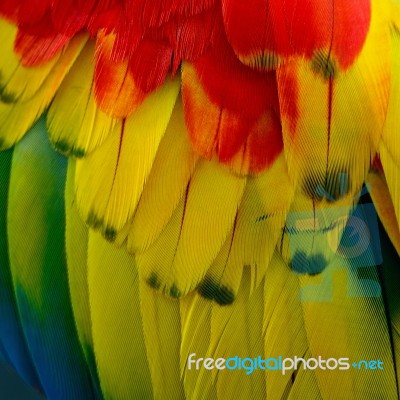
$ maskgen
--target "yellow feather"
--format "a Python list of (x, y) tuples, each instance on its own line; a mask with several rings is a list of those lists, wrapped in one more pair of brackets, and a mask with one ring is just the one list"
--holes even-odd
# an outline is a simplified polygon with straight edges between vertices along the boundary
[[(264, 295), (264, 287), (261, 285), (251, 293), (251, 274), (248, 268), (244, 268), (241, 287), (236, 300), (232, 305), (226, 306), (214, 305), (212, 309), (211, 324), (211, 333), (209, 355), (214, 358), (223, 357), (227, 359), (231, 357), (238, 356), (243, 359), (248, 357), (253, 359), (259, 356), (264, 357), (264, 344), (262, 339)], [(225, 369), (216, 371), (215, 379), (218, 399), (260, 399), (266, 397), (265, 372), (260, 368), (247, 375), (245, 370), (233, 370)], [(205, 380), (210, 380), (210, 371), (203, 371)]]
[[(356, 259), (347, 259), (337, 256), (319, 276), (300, 275), (299, 280), (302, 290), (302, 305), (306, 331), (311, 354), (315, 358), (321, 357), (325, 360), (332, 358), (339, 359), (343, 357), (348, 358), (349, 370), (336, 369), (332, 370), (319, 368), (315, 370), (321, 392), (323, 398), (331, 398), (340, 387), (341, 397), (344, 393), (351, 394), (352, 399), (393, 399), (397, 397), (397, 392), (392, 355), (391, 343), (388, 331), (385, 310), (380, 288), (377, 267), (359, 266)], [(358, 371), (359, 360), (379, 360), (383, 362), (383, 371), (376, 366), (376, 371), (365, 370), (365, 363)]]
[(184, 214), (178, 244), (170, 273), (166, 283), (178, 295), (183, 295), (196, 287), (218, 254), (226, 239), (234, 223), (235, 218), (244, 190), (246, 182), (245, 178), (236, 176), (230, 173), (228, 169), (218, 164), (217, 160), (207, 161), (202, 159), (197, 166), (189, 183), (184, 206)]
[(175, 211), (172, 217), (155, 242), (147, 249), (144, 252), (136, 254), (137, 265), (141, 276), (149, 285), (155, 289), (161, 290), (175, 297), (178, 295), (173, 288), (168, 286), (167, 278), (170, 274), (180, 236), (181, 229), (184, 212), (184, 199), (182, 199)]
[(75, 164), (74, 160), (70, 159), (68, 165), (65, 193), (66, 233), (66, 247), (65, 245), (68, 271), (68, 279), (69, 289), (75, 324), (77, 329), (78, 337), (91, 375), (92, 381), (98, 394), (100, 393), (100, 389), (94, 355), (91, 324), (87, 275), (88, 233), (88, 229), (80, 217), (75, 203), (74, 188), (74, 182)]
[[(393, 356), (393, 361), (396, 367), (395, 371), (397, 375), (397, 382), (400, 382), (400, 313), (399, 301), (400, 299), (399, 293), (400, 271), (398, 259), (398, 256), (387, 239), (387, 236), (381, 241), (382, 247), (383, 263), (381, 271), (381, 276), (383, 279), (383, 287), (385, 291), (385, 301), (387, 305), (386, 310), (388, 314), (389, 325), (391, 329), (391, 341)], [(400, 398), (400, 387), (398, 384), (398, 394)]]
[(86, 41), (86, 36), (79, 34), (73, 38), (61, 54), (57, 62), (32, 98), (25, 101), (14, 103), (0, 103), (0, 150), (11, 147), (23, 137), (27, 131), (41, 115), (50, 102), (65, 76), (75, 61), (83, 47)]
[(400, 228), (400, 127), (398, 114), (400, 107), (400, 33), (396, 31), (392, 33), (392, 74), (390, 99), (380, 150), (380, 156), (385, 175), (386, 180), (393, 202), (398, 224)]
[(132, 398), (132, 392), (140, 399), (152, 399), (152, 387), (145, 346), (141, 317), (138, 275), (134, 263), (133, 257), (127, 253), (125, 249), (118, 249), (108, 242), (98, 233), (90, 231), (89, 235), (88, 256), (88, 282), (94, 349), (102, 391), (106, 399), (127, 399)]
[(202, 160), (198, 164), (188, 185), (185, 196), (181, 200), (172, 217), (155, 242), (147, 249), (137, 255), (138, 266), (144, 277), (150, 285), (167, 293), (174, 297), (179, 297), (186, 294), (195, 288), (200, 282), (218, 254), (234, 224), (235, 217), (245, 186), (246, 178), (236, 176), (230, 173), (228, 169), (218, 164), (216, 160), (210, 161)]
[(366, 182), (368, 186), (370, 194), (381, 221), (384, 226), (392, 244), (396, 249), (400, 256), (400, 232), (396, 217), (394, 205), (390, 195), (386, 180), (383, 174), (376, 170), (371, 170), (367, 177)]
[(241, 283), (243, 269), (244, 265), (240, 264), (236, 265), (232, 263), (228, 263), (229, 258), (232, 247), (232, 242), (234, 237), (235, 227), (236, 223), (235, 223), (216, 258), (209, 269), (207, 271), (197, 290), (198, 290), (199, 294), (209, 300), (213, 300), (222, 305), (231, 304), (235, 299)]
[[(327, 78), (314, 71), (306, 60), (297, 59), (284, 65), (277, 72), (281, 104), (281, 109), (285, 152), (290, 176), (301, 189), (311, 197), (317, 197), (316, 188), (321, 185), (332, 198), (339, 198), (340, 174), (346, 174), (348, 178), (348, 191), (353, 193), (360, 189), (378, 148), (386, 115), (389, 94), (391, 67), (390, 30), (386, 21), (387, 8), (378, 0), (372, 0), (372, 17), (369, 32), (363, 49), (355, 63), (348, 71), (342, 72), (334, 69), (333, 75)], [(297, 107), (297, 117), (293, 115), (293, 107)]]
[(398, 30), (400, 27), (400, 4), (398, 0), (387, 0), (389, 1), (390, 13), (390, 17), (392, 22)]
[(34, 68), (27, 68), (22, 66), (20, 58), (16, 54), (14, 50), (14, 42), (17, 31), (16, 27), (3, 19), (0, 19), (0, 41), (2, 48), (2, 55), (0, 59), (0, 100), (5, 103), (23, 102), (32, 98), (40, 89), (45, 82), (48, 76), (60, 58), (60, 54), (55, 55), (54, 58), (45, 64)]
[(83, 159), (77, 160), (75, 180), (78, 207), (85, 221), (92, 227), (100, 230), (105, 237), (110, 240), (115, 240), (117, 234), (132, 217), (151, 169), (159, 144), (168, 124), (179, 90), (179, 79), (177, 78), (173, 81), (166, 81), (164, 85), (156, 91), (149, 95), (146, 99), (128, 119), (118, 123), (114, 131), (104, 143), (94, 152)]
[(217, 399), (216, 387), (213, 379), (204, 380), (200, 378), (205, 372), (192, 365), (189, 367), (187, 361), (190, 354), (195, 354), (194, 358), (203, 358), (207, 357), (211, 334), (211, 318), (212, 302), (206, 300), (194, 292), (180, 299), (182, 337), (180, 357), (181, 373), (183, 379), (185, 392), (187, 399)]
[(66, 155), (73, 155), (80, 158), (90, 153), (104, 142), (115, 126), (116, 120), (102, 112), (95, 103), (93, 87), (94, 63), (95, 50), (93, 41), (89, 41), (86, 45), (75, 63), (61, 85), (50, 107), (48, 115), (47, 124), (50, 134), (50, 139), (57, 150)]
[(290, 206), (293, 196), (293, 190), (287, 172), (284, 158), (282, 154), (269, 169), (259, 176), (248, 178), (242, 200), (238, 210), (233, 230), (227, 239), (220, 253), (207, 273), (200, 287), (200, 292), (206, 297), (212, 298), (221, 303), (233, 302), (240, 284), (243, 266), (247, 266), (251, 268), (252, 288), (257, 287), (263, 278), (277, 243), (281, 236), (287, 212)]
[[(297, 276), (287, 266), (279, 254), (275, 252), (265, 276), (264, 297), (264, 314), (263, 329), (265, 337), (265, 359), (281, 356), (285, 358), (304, 357), (311, 357), (305, 329), (300, 297), (300, 288)], [(289, 371), (284, 374), (280, 371), (266, 370), (266, 386), (268, 399), (280, 399), (284, 398), (293, 399), (305, 398), (310, 399), (322, 399), (314, 370), (299, 369), (296, 373)]]
[(193, 172), (197, 158), (191, 147), (185, 125), (181, 100), (179, 96), (164, 137), (161, 142), (150, 174), (145, 186), (129, 232), (128, 241), (128, 249), (132, 252), (136, 250), (143, 251), (155, 240), (164, 228), (185, 192), (187, 184)]
[(400, 228), (400, 159), (395, 160), (391, 152), (392, 148), (389, 150), (384, 141), (383, 141), (380, 148), (380, 157), (384, 171), (385, 176), (387, 185), (393, 202), (395, 214), (397, 218), (397, 223)]
[(332, 258), (339, 247), (342, 235), (361, 193), (352, 193), (345, 195), (336, 201), (328, 201), (325, 199), (318, 201), (307, 196), (300, 192), (294, 194), (294, 199), (289, 212), (287, 216), (286, 223), (278, 248), (283, 258), (291, 267), (296, 272), (303, 273), (318, 274), (329, 264)]
[(141, 308), (143, 323), (144, 335), (149, 365), (153, 383), (153, 390), (155, 399), (184, 399), (183, 383), (180, 378), (180, 373), (179, 356), (181, 339), (179, 302), (156, 291), (148, 286), (144, 281), (140, 280), (140, 288)]

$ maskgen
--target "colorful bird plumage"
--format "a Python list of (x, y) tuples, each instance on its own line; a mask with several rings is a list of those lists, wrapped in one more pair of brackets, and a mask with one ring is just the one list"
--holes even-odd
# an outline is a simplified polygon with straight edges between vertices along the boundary
[[(248, 4), (235, 0), (89, 0), (1, 0), (0, 9), (0, 354), (27, 383), (49, 399), (229, 399), (234, 398), (309, 399), (400, 399), (400, 262), (400, 117), (400, 7), (397, 0), (253, 0)], [(302, 369), (285, 374), (272, 370), (243, 371), (191, 369), (187, 358), (194, 353), (199, 357), (313, 357), (381, 360), (386, 367), (381, 371)], [(350, 254), (353, 221), (365, 222), (371, 229), (362, 258)], [(376, 212), (382, 224), (379, 233)]]

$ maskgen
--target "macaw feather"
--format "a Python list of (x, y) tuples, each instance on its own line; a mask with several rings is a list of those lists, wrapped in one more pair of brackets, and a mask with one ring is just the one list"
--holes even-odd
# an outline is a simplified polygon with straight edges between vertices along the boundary
[(358, 55), (363, 46), (370, 27), (371, 7), (371, 1), (343, 0), (299, 1), (292, 5), (290, 1), (272, 0), (268, 1), (256, 0), (251, 6), (232, 0), (222, 0), (224, 23), (229, 41), (240, 60), (253, 68), (262, 70), (275, 68), (291, 56), (304, 56), (312, 62), (317, 62), (319, 55), (326, 56), (342, 69), (347, 69)]
[(143, 399), (149, 399), (153, 397), (153, 392), (145, 345), (141, 316), (138, 275), (135, 267), (134, 258), (123, 249), (119, 249), (108, 242), (97, 232), (90, 231), (89, 236), (87, 266), (88, 270), (88, 285), (94, 350), (102, 392), (105, 398), (129, 398), (132, 393)]
[[(400, 364), (399, 270), (400, 238), (400, 134), (399, 129), (400, 9), (398, 0), (261, 0), (247, 4), (231, 0), (0, 0), (0, 41), (4, 55), (0, 61), (0, 149), (15, 148), (0, 155), (0, 359), (13, 364), (22, 378), (49, 398), (237, 399), (260, 398), (276, 399), (399, 398)], [(271, 365), (277, 357), (331, 359), (348, 358), (348, 370), (300, 367), (286, 371), (257, 368), (247, 375), (246, 365), (236, 370), (198, 367), (189, 360), (237, 356), (252, 364), (259, 355)], [(357, 363), (377, 359), (385, 366), (371, 371)], [(376, 210), (398, 255), (377, 222)], [(366, 202), (367, 188), (376, 208)], [(70, 160), (53, 153), (51, 145)]]
[[(142, 252), (136, 253), (136, 260), (140, 276), (154, 289), (160, 290), (174, 297), (179, 297), (180, 293), (177, 292), (177, 288), (174, 286), (169, 287), (168, 278), (172, 275), (171, 270), (174, 262), (176, 251), (180, 238), (180, 234), (183, 221), (185, 199), (182, 198), (165, 227), (151, 246)], [(190, 283), (193, 279), (192, 275), (185, 276)]]
[[(300, 297), (300, 286), (297, 276), (289, 269), (279, 253), (275, 252), (266, 271), (264, 286), (264, 304), (263, 327), (264, 349), (265, 359), (276, 358), (278, 354), (285, 358), (303, 357), (311, 358), (305, 327)], [(273, 370), (266, 370), (266, 397), (273, 399), (287, 398), (292, 399), (301, 398), (306, 395), (310, 399), (322, 399), (314, 370), (301, 368), (296, 371), (289, 371), (283, 374)], [(270, 367), (274, 367), (272, 362)]]
[(392, 73), (390, 97), (385, 124), (379, 151), (380, 158), (388, 187), (391, 195), (397, 220), (398, 225), (400, 228), (400, 138), (400, 125), (398, 121), (398, 112), (400, 104), (399, 86), (400, 84), (400, 35), (399, 31), (394, 30), (391, 35), (392, 43)]
[[(9, 258), (8, 239), (7, 233), (0, 235), (0, 325), (2, 328), (0, 331), (0, 343), (3, 353), (3, 358), (12, 364), (24, 381), (37, 388), (42, 390), (34, 365), (31, 358), (18, 316), (18, 308), (13, 287)], [(7, 231), (7, 220), (8, 198), (9, 181), (11, 170), (13, 150), (9, 150), (0, 153), (0, 194), (0, 231), (6, 233)]]
[[(278, 241), (281, 237), (287, 211), (289, 210), (293, 194), (292, 185), (287, 174), (283, 153), (269, 169), (258, 176), (248, 178), (242, 199), (236, 214), (235, 221), (230, 234), (227, 238), (224, 245), (208, 271), (198, 289), (202, 295), (223, 304), (233, 302), (237, 295), (241, 282), (242, 272), (244, 267), (250, 268), (252, 280), (251, 289), (258, 287), (264, 276)], [(270, 188), (277, 188), (272, 193)]]
[(180, 367), (181, 374), (187, 399), (217, 399), (217, 393), (215, 384), (213, 379), (200, 379), (205, 370), (197, 369), (193, 364), (189, 367), (187, 364), (190, 354), (194, 354), (194, 358), (206, 358), (211, 336), (211, 315), (213, 303), (205, 299), (196, 292), (192, 292), (180, 300), (181, 324), (181, 330)]
[(75, 61), (83, 47), (86, 40), (85, 36), (82, 34), (76, 36), (69, 44), (62, 53), (54, 66), (50, 71), (43, 82), (33, 96), (25, 101), (10, 103), (0, 102), (0, 149), (4, 149), (9, 148), (19, 141), (46, 109), (60, 85), (65, 76)]
[(377, 169), (372, 169), (366, 179), (366, 184), (368, 185), (370, 194), (380, 219), (392, 243), (400, 256), (400, 231), (396, 216), (394, 205), (385, 177), (382, 172)]
[(71, 39), (71, 35), (66, 35), (62, 33), (55, 33), (48, 37), (43, 37), (38, 39), (36, 35), (28, 32), (18, 31), (14, 45), (16, 53), (21, 57), (22, 64), (27, 67), (35, 67), (45, 65), (49, 62), (51, 63), (53, 59), (59, 55)]
[(127, 235), (127, 247), (130, 252), (143, 251), (149, 247), (162, 232), (185, 193), (187, 185), (193, 173), (198, 158), (191, 147), (188, 137), (184, 119), (181, 100), (179, 96), (164, 136), (161, 141), (150, 173), (145, 185), (133, 219), (129, 224)]
[(215, 3), (215, 0), (166, 0), (160, 6), (157, 1), (135, 0), (126, 0), (130, 7), (129, 12), (138, 16), (139, 19), (146, 28), (158, 27), (169, 21), (168, 20), (175, 15), (182, 15), (187, 16), (201, 14), (209, 8)]
[[(143, 329), (147, 353), (147, 358), (151, 374), (154, 394), (154, 399), (161, 399), (168, 398), (180, 400), (185, 398), (183, 384), (180, 378), (179, 354), (181, 341), (179, 301), (171, 298), (154, 290), (143, 280), (140, 280), (139, 284), (140, 288), (140, 300)], [(170, 324), (172, 319), (175, 324)]]
[[(398, 254), (391, 244), (388, 237), (382, 236), (382, 248), (383, 262), (380, 273), (382, 287), (384, 290), (384, 295), (383, 297), (387, 307), (386, 311), (388, 323), (390, 330), (393, 361), (398, 382), (400, 378), (400, 318), (399, 295), (400, 269), (399, 270)], [(398, 396), (400, 398), (400, 388), (397, 384)]]
[(46, 11), (50, 4), (50, 0), (44, 0), (36, 1), (24, 0), (20, 1), (10, 0), (3, 0), (0, 5), (0, 13), (5, 17), (10, 20), (14, 22), (27, 23), (27, 22), (40, 20), (44, 15)]
[(278, 244), (278, 248), (283, 258), (295, 272), (314, 275), (321, 273), (329, 264), (337, 252), (341, 250), (340, 244), (343, 234), (350, 221), (350, 226), (358, 220), (351, 220), (354, 211), (361, 193), (342, 194), (344, 196), (336, 201), (323, 199), (319, 200), (311, 198), (298, 191), (294, 195), (294, 199), (288, 212), (283, 232)]
[(225, 241), (218, 254), (207, 271), (204, 277), (197, 288), (198, 293), (206, 299), (213, 300), (222, 305), (231, 304), (236, 298), (242, 278), (243, 268), (242, 264), (238, 263), (237, 265), (228, 262), (232, 246), (236, 225), (237, 217), (236, 217), (233, 225)]
[[(200, 161), (197, 166), (189, 183), (184, 201), (184, 208), (181, 229), (179, 236), (179, 240), (171, 270), (168, 278), (169, 286), (177, 289), (177, 294), (184, 294), (196, 287), (218, 253), (226, 239), (234, 222), (236, 213), (243, 195), (246, 179), (230, 174), (228, 170), (214, 161)], [(229, 192), (229, 199), (225, 196)], [(215, 224), (218, 218), (219, 224)]]
[[(379, 268), (376, 264), (360, 265), (359, 259), (337, 255), (319, 276), (299, 275), (300, 295), (307, 338), (311, 354), (317, 359), (320, 355), (323, 359), (347, 357), (350, 370), (346, 372), (339, 369), (330, 370), (331, 363), (325, 370), (318, 367), (315, 371), (322, 398), (327, 398), (340, 388), (341, 393), (350, 393), (353, 399), (376, 398), (397, 398), (396, 376), (390, 336), (386, 319), (386, 311), (379, 278)], [(382, 364), (379, 372), (372, 374), (358, 363), (362, 360), (380, 360)]]
[[(254, 358), (264, 354), (264, 344), (262, 338), (263, 321), (264, 289), (262, 284), (252, 291), (251, 274), (249, 270), (245, 268), (242, 275), (241, 288), (235, 301), (232, 305), (228, 306), (213, 305), (211, 315), (211, 334), (208, 354), (214, 358), (222, 357), (227, 358), (234, 356), (238, 356), (243, 359), (247, 357)], [(257, 398), (263, 398), (266, 394), (265, 372), (260, 369), (255, 370), (243, 379), (244, 370), (233, 370), (225, 369), (217, 372), (214, 379), (218, 398), (236, 398), (240, 399)], [(203, 376), (206, 380), (210, 379), (209, 374), (203, 369)]]
[(114, 60), (112, 54), (115, 35), (107, 35), (100, 33), (97, 38), (96, 49), (96, 59), (94, 81), (94, 92), (96, 101), (99, 108), (108, 115), (114, 118), (125, 118), (132, 114), (143, 101), (146, 95), (136, 84), (132, 75), (129, 71), (129, 64), (127, 60)]
[(296, 185), (300, 185), (301, 189), (311, 197), (318, 197), (317, 188), (322, 188), (332, 199), (340, 198), (340, 177), (345, 176), (348, 183), (347, 190), (354, 193), (361, 188), (378, 148), (385, 120), (389, 97), (391, 70), (390, 30), (384, 22), (386, 17), (385, 10), (379, 1), (373, 0), (372, 5), (374, 10), (366, 43), (357, 59), (350, 69), (345, 72), (333, 73), (324, 77), (320, 72), (313, 70), (304, 59), (294, 59), (278, 69), (277, 75), (282, 117), (284, 149), (290, 176)]
[(0, 19), (0, 38), (2, 45), (2, 49), (3, 55), (0, 61), (0, 98), (1, 102), (8, 103), (23, 102), (29, 100), (38, 92), (57, 63), (59, 59), (59, 55), (52, 58), (49, 62), (42, 66), (37, 68), (30, 68), (23, 65), (19, 57), (14, 51), (14, 42), (16, 37), (17, 31), (16, 27), (5, 20)]
[(102, 145), (99, 149), (83, 159), (77, 160), (75, 176), (75, 184), (78, 207), (84, 220), (93, 228), (101, 231), (104, 236), (111, 240), (115, 240), (117, 234), (133, 216), (135, 210), (154, 161), (158, 147), (168, 125), (179, 90), (179, 83), (177, 79), (166, 83), (158, 90), (147, 97), (145, 102), (128, 118), (117, 123), (114, 131)]
[[(9, 255), (12, 278), (20, 320), (30, 353), (42, 387), (47, 397), (60, 399), (75, 398), (91, 398), (93, 395), (91, 382), (78, 340), (70, 302), (65, 254), (64, 213), (64, 189), (66, 174), (66, 161), (52, 150), (48, 141), (44, 118), (41, 118), (24, 139), (14, 148), (8, 200), (7, 231), (9, 242)], [(53, 365), (60, 365), (56, 370)]]
[[(212, 357), (216, 359), (220, 357), (228, 358), (238, 356), (242, 358), (275, 357), (279, 354), (290, 356), (307, 353), (307, 342), (299, 297), (295, 295), (299, 291), (298, 278), (291, 273), (279, 255), (275, 253), (263, 279), (261, 284), (256, 289), (252, 288), (251, 272), (248, 268), (244, 269), (240, 292), (236, 300), (232, 305), (224, 306), (209, 302), (193, 292), (181, 300), (182, 335), (181, 362), (187, 398), (213, 398), (218, 399), (233, 398), (261, 398), (269, 395), (273, 398), (280, 399), (282, 394), (290, 398), (298, 398), (305, 393), (310, 394), (310, 398), (321, 399), (314, 371), (298, 371), (295, 377), (290, 372), (284, 377), (280, 370), (277, 378), (276, 371), (265, 372), (259, 368), (247, 376), (245, 369), (233, 371), (229, 370), (209, 371), (204, 368), (196, 369), (194, 364), (188, 365), (189, 354), (195, 354), (191, 357), (195, 359)], [(292, 324), (288, 324), (282, 315), (287, 315)]]
[[(270, 166), (282, 150), (281, 126), (278, 113), (279, 109), (275, 73), (261, 74), (241, 64), (230, 49), (226, 42), (225, 34), (220, 31), (216, 44), (213, 49), (192, 63), (184, 63), (182, 69), (182, 93), (185, 115), (189, 136), (195, 150), (204, 158), (210, 159), (216, 154), (220, 162), (229, 166), (234, 172), (239, 174), (258, 173)], [(235, 85), (230, 84), (235, 81)]]
[(75, 160), (68, 160), (67, 174), (65, 186), (65, 247), (68, 272), (68, 281), (69, 291), (74, 318), (78, 336), (83, 354), (85, 358), (97, 398), (101, 398), (101, 392), (94, 351), (90, 311), (87, 264), (88, 250), (88, 243), (89, 229), (81, 218), (78, 211), (75, 200), (74, 182), (75, 170)]
[[(137, 255), (138, 266), (146, 280), (155, 288), (166, 292), (175, 297), (180, 297), (192, 290), (198, 285), (220, 250), (226, 239), (234, 223), (236, 212), (241, 200), (246, 182), (245, 178), (234, 176), (216, 161), (201, 160), (197, 165), (187, 187), (186, 192), (175, 212), (160, 236), (148, 249)], [(225, 193), (230, 193), (229, 199), (226, 198)], [(216, 217), (219, 221), (219, 225), (215, 225)]]
[[(91, 153), (103, 143), (113, 131), (118, 119), (110, 117), (100, 110), (95, 101), (93, 86), (94, 62), (95, 47), (93, 41), (88, 41), (84, 48), (59, 88), (50, 106), (47, 121), (51, 141), (56, 150), (65, 155), (72, 155), (76, 157), (81, 158)], [(68, 119), (68, 124), (64, 123)]]
[(400, 5), (398, 1), (396, 0), (389, 0), (390, 12), (390, 18), (392, 23), (397, 30), (399, 30), (400, 26)]
[[(134, 80), (145, 93), (155, 90), (161, 83), (171, 69), (174, 75), (182, 59), (192, 60), (205, 52), (210, 46), (215, 28), (218, 27), (219, 20), (215, 18), (218, 4), (215, 0), (196, 1), (198, 2), (167, 1), (163, 3), (139, 0), (140, 1), (127, 1), (124, 8), (120, 14), (120, 20), (111, 27), (116, 34), (113, 49), (113, 54), (117, 60), (127, 60)], [(100, 20), (100, 26), (104, 25), (105, 20)], [(132, 25), (131, 20), (138, 21)]]
[(380, 148), (380, 157), (385, 175), (387, 185), (393, 202), (395, 214), (397, 222), (398, 227), (400, 227), (400, 168), (400, 164), (393, 157), (390, 150), (385, 146), (383, 141)]

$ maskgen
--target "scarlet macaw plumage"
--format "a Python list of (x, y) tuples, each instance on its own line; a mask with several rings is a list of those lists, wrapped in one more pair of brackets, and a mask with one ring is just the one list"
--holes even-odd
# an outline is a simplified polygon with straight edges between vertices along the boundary
[[(400, 101), (400, 8), (396, 0), (308, 0), (198, 1), (90, 0), (2, 0), (0, 7), (0, 165), (0, 354), (34, 389), (51, 399), (122, 398), (192, 399), (279, 398), (399, 399), (400, 344), (399, 277), (400, 232), (400, 123), (397, 112)], [(237, 357), (248, 360), (286, 358), (349, 359), (348, 371), (337, 368), (294, 368), (283, 374), (280, 368), (226, 369), (193, 368), (192, 359)], [(358, 368), (363, 359), (376, 362), (374, 369)], [(387, 232), (380, 234), (376, 214)], [(375, 205), (368, 204), (367, 190)]]

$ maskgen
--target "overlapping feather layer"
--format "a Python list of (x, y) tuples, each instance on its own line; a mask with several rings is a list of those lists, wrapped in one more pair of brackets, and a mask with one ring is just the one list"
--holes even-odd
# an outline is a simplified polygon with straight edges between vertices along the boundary
[[(333, 398), (339, 385), (354, 398), (398, 398), (399, 318), (398, 271), (391, 266), (383, 278), (377, 269), (378, 259), (368, 265), (371, 278), (391, 283), (376, 297), (348, 296), (343, 271), (354, 271), (354, 259), (343, 259), (341, 239), (366, 183), (394, 247), (400, 252), (400, 126), (397, 114), (400, 104), (400, 63), (399, 7), (395, 0), (317, 1), (254, 0), (250, 5), (236, 0), (178, 0), (24, 1), (4, 0), (0, 5), (0, 41), (5, 55), (0, 60), (0, 149), (15, 148), (11, 159), (10, 150), (0, 153), (7, 177), (2, 187), (2, 216), (8, 239), (1, 245), (5, 311), (0, 318), (11, 329), (0, 336), (1, 343), (22, 377), (51, 398), (95, 397), (116, 398), (266, 398)], [(384, 374), (376, 375), (302, 370), (288, 377), (260, 371), (248, 378), (239, 373), (188, 370), (186, 362), (190, 352), (202, 357), (262, 356), (339, 356), (345, 353), (356, 359), (381, 356), (387, 366)], [(301, 301), (302, 286), (318, 286), (312, 301)], [(335, 291), (327, 302), (324, 282), (334, 274)], [(68, 159), (53, 153), (43, 134), (47, 133), (52, 147)], [(362, 279), (354, 291), (363, 292)], [(60, 319), (53, 307), (63, 310)], [(297, 220), (306, 220), (301, 230)]]

